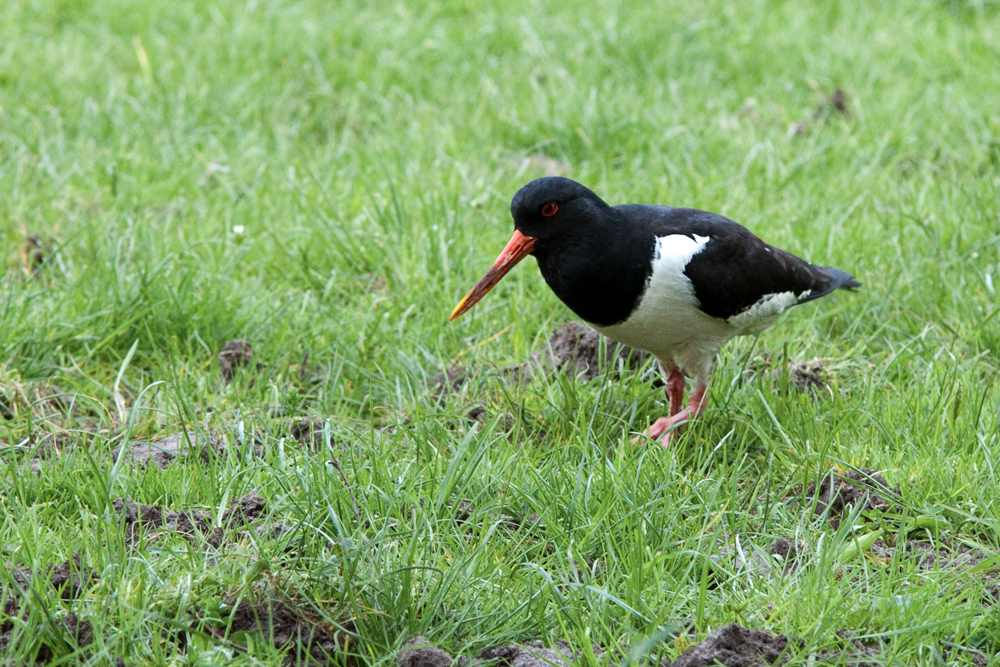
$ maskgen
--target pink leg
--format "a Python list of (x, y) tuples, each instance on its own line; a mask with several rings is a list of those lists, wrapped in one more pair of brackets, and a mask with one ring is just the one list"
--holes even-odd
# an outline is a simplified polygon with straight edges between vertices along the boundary
[(644, 434), (633, 440), (634, 445), (645, 436), (655, 440), (662, 437), (661, 442), (662, 446), (668, 446), (672, 434), (679, 431), (684, 423), (701, 415), (705, 411), (706, 402), (707, 383), (699, 383), (691, 397), (688, 407), (674, 414), (671, 406), (671, 416), (663, 417), (654, 422)]
[(669, 370), (666, 381), (667, 385), (667, 392), (669, 403), (669, 415), (672, 416), (681, 411), (681, 406), (683, 403), (686, 385), (686, 381), (683, 372), (676, 366), (672, 366)]
[(669, 416), (658, 419), (641, 435), (633, 439), (633, 444), (636, 444), (645, 437), (656, 439), (671, 427), (673, 417), (682, 411), (682, 406), (684, 398), (686, 381), (683, 373), (680, 368), (673, 363), (666, 364), (660, 362), (661, 369), (666, 376), (667, 394), (669, 405)]

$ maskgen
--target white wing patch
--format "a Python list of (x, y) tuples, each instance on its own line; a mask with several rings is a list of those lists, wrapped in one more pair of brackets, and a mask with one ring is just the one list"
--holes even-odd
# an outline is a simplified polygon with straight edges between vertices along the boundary
[(736, 336), (761, 333), (773, 324), (783, 312), (811, 294), (810, 289), (798, 294), (791, 291), (768, 294), (746, 310), (725, 320), (713, 317), (702, 311), (691, 280), (684, 272), (690, 261), (713, 240), (706, 236), (675, 234), (657, 238), (651, 274), (638, 306), (623, 323), (607, 326), (591, 325), (601, 333), (624, 344), (651, 352), (662, 361), (673, 361), (701, 381), (706, 381), (718, 352), (727, 341)]
[(606, 327), (594, 326), (598, 331), (612, 339), (637, 348), (647, 350), (663, 360), (677, 360), (686, 370), (699, 377), (707, 377), (716, 354), (723, 344), (738, 332), (725, 322), (709, 316), (701, 310), (692, 284), (684, 271), (691, 259), (711, 241), (711, 237), (676, 234), (657, 238), (652, 272), (639, 304), (626, 321)]
[(765, 295), (756, 303), (746, 310), (727, 319), (730, 325), (739, 330), (741, 334), (755, 334), (760, 333), (770, 327), (783, 312), (810, 294), (812, 290), (807, 290), (799, 294), (792, 292), (773, 293)]
[(684, 269), (693, 257), (709, 243), (710, 237), (695, 235), (693, 237), (681, 234), (677, 234), (657, 238), (656, 251), (653, 263), (654, 267), (652, 281), (654, 277), (668, 275), (672, 278), (680, 278), (690, 291), (691, 282), (684, 274)]

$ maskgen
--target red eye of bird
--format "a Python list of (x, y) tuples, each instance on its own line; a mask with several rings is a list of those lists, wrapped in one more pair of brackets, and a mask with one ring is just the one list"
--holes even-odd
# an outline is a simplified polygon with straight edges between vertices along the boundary
[(551, 217), (556, 213), (558, 209), (558, 205), (554, 202), (549, 202), (544, 204), (541, 210), (542, 215), (546, 217)]

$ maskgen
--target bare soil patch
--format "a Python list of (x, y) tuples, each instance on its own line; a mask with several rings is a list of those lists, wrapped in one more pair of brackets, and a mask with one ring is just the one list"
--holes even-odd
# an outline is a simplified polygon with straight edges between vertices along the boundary
[(224, 626), (218, 628), (218, 632), (224, 632), (231, 637), (235, 633), (259, 633), (276, 648), (289, 650), (284, 659), (284, 665), (313, 665), (342, 664), (344, 655), (356, 631), (355, 623), (348, 618), (333, 624), (314, 610), (308, 603), (273, 599), (258, 602), (227, 600), (225, 604), (233, 609)]
[(798, 390), (804, 392), (810, 392), (817, 395), (824, 390), (826, 386), (827, 374), (822, 361), (816, 358), (806, 361), (794, 361), (789, 364), (790, 379)]
[(758, 577), (769, 578), (779, 571), (789, 572), (796, 568), (799, 554), (799, 547), (794, 540), (785, 537), (779, 537), (772, 542), (765, 555), (759, 552), (750, 541), (734, 541), (721, 547), (717, 556), (712, 557), (713, 562), (722, 563), (730, 563), (738, 569), (747, 569)]
[(778, 663), (784, 656), (788, 643), (787, 637), (760, 630), (747, 630), (734, 622), (715, 631), (699, 643), (686, 651), (673, 663), (673, 667), (710, 667), (720, 664), (730, 667), (757, 667), (761, 665)]
[(838, 87), (830, 95), (828, 101), (828, 107), (830, 110), (838, 112), (845, 115), (849, 113), (848, 108), (848, 101), (846, 92), (842, 88)]
[[(80, 554), (74, 554), (71, 558), (57, 566), (49, 566), (42, 575), (52, 588), (58, 591), (63, 599), (77, 599), (83, 591), (99, 579), (97, 572), (88, 566), (82, 565)], [(23, 587), (29, 586), (34, 578), (30, 568), (17, 567), (12, 569), (11, 573), (15, 582)]]
[(26, 237), (21, 247), (22, 268), (25, 275), (33, 277), (40, 271), (45, 261), (45, 243), (40, 235), (33, 234)]
[(238, 531), (261, 517), (266, 509), (266, 501), (258, 494), (254, 492), (231, 502), (221, 519), (221, 526), (215, 526), (211, 512), (199, 510), (191, 510), (171, 512), (158, 505), (145, 505), (120, 498), (113, 500), (113, 506), (118, 513), (124, 516), (127, 544), (134, 546), (144, 534), (147, 541), (160, 539), (167, 532), (179, 533), (193, 543), (202, 543), (216, 550), (222, 545), (229, 531)]
[(324, 445), (324, 421), (317, 418), (298, 419), (291, 424), (289, 432), (292, 438), (307, 447), (310, 452), (317, 452), (321, 451)]
[(790, 386), (794, 386), (798, 391), (809, 393), (816, 398), (822, 397), (827, 387), (831, 372), (828, 366), (830, 360), (817, 357), (807, 360), (790, 359), (792, 360), (777, 359), (768, 353), (753, 358), (746, 369), (746, 375), (769, 378), (776, 389), (781, 391)]
[[(15, 567), (10, 571), (16, 586), (3, 589), (0, 593), (3, 597), (3, 607), (0, 616), (0, 652), (11, 648), (12, 643), (18, 643), (15, 637), (15, 619), (21, 627), (29, 617), (29, 606), (27, 600), (22, 599), (22, 593), (31, 587), (35, 579), (31, 568)], [(99, 580), (99, 576), (93, 568), (83, 565), (80, 554), (74, 554), (70, 559), (58, 565), (51, 566), (39, 573), (43, 585), (48, 584), (65, 600), (79, 599), (87, 589)], [(60, 620), (54, 620), (59, 625), (64, 639), (59, 646), (51, 646), (47, 643), (41, 644), (35, 657), (35, 664), (47, 664), (57, 656), (92, 643), (94, 638), (93, 624), (89, 621), (80, 619), (75, 613), (69, 613)], [(75, 646), (66, 644), (67, 637)]]
[[(531, 354), (528, 361), (522, 364), (504, 367), (498, 372), (507, 382), (529, 382), (537, 373), (548, 374), (563, 371), (572, 376), (580, 376), (585, 382), (597, 378), (610, 368), (615, 368), (620, 360), (625, 370), (634, 371), (641, 367), (650, 356), (647, 352), (624, 346), (604, 337), (596, 331), (576, 322), (567, 322), (551, 336), (542, 347)], [(474, 374), (466, 367), (452, 367), (436, 375), (431, 383), (435, 395), (440, 397), (460, 389)]]
[(788, 137), (806, 135), (812, 126), (822, 121), (829, 122), (834, 116), (850, 117), (849, 100), (847, 92), (839, 86), (827, 95), (816, 83), (810, 81), (809, 84), (812, 89), (821, 100), (814, 109), (811, 118), (798, 120), (792, 123), (788, 131)]
[[(498, 376), (507, 384), (526, 384), (538, 375), (551, 375), (559, 372), (588, 381), (601, 377), (610, 370), (619, 368), (628, 373), (639, 369), (650, 356), (647, 352), (624, 346), (604, 337), (595, 330), (575, 322), (568, 322), (558, 329), (542, 347), (531, 354), (525, 363), (500, 368), (492, 374), (479, 375), (475, 369), (467, 367), (451, 367), (435, 375), (431, 383), (432, 394), (439, 403), (449, 394), (458, 391), (474, 378), (481, 378), (480, 385), (470, 392), (485, 402), (489, 392), (487, 381)], [(483, 404), (476, 404), (465, 414), (468, 424), (487, 424), (495, 418), (496, 414)], [(509, 412), (500, 415), (499, 432), (513, 434), (517, 425), (517, 417)], [(529, 438), (534, 441), (545, 440), (545, 433), (530, 425), (524, 425), (519, 440)]]
[(968, 572), (969, 579), (984, 584), (981, 602), (985, 605), (993, 605), (1000, 601), (997, 584), (1000, 579), (1000, 561), (983, 549), (965, 543), (961, 543), (945, 538), (941, 538), (933, 542), (918, 540), (910, 540), (892, 547), (882, 540), (876, 540), (872, 546), (872, 552), (881, 562), (889, 564), (898, 552), (900, 556), (899, 562), (901, 567), (911, 564), (918, 572), (948, 572), (959, 573)]
[(879, 494), (890, 494), (899, 495), (899, 489), (892, 489), (881, 474), (871, 469), (863, 468), (844, 475), (832, 472), (825, 476), (818, 487), (813, 483), (806, 492), (806, 499), (816, 497), (815, 512), (817, 516), (827, 515), (830, 525), (834, 528), (839, 527), (842, 517), (853, 506), (861, 505), (863, 511), (889, 511), (895, 506)]
[(15, 419), (15, 415), (12, 410), (14, 406), (13, 402), (0, 388), (0, 418), (8, 421)]
[[(221, 374), (227, 385), (232, 382), (236, 369), (243, 367), (250, 367), (253, 356), (253, 346), (248, 340), (236, 339), (227, 342), (217, 356), (220, 366)], [(258, 364), (256, 368), (259, 372), (262, 365)]]
[[(213, 454), (221, 450), (221, 442), (215, 435), (188, 431), (182, 433), (172, 434), (155, 442), (143, 443), (136, 443), (129, 447), (124, 455), (124, 459), (144, 467), (151, 464), (160, 469), (165, 469), (178, 460), (193, 456), (205, 463), (209, 462)], [(115, 449), (114, 456), (118, 456), (120, 449)]]
[(558, 330), (541, 349), (533, 354), (531, 360), (526, 365), (549, 372), (562, 370), (571, 375), (578, 375), (585, 380), (592, 380), (603, 374), (607, 369), (617, 367), (619, 360), (626, 371), (634, 371), (641, 367), (651, 355), (647, 352), (621, 345), (603, 336), (596, 331), (576, 322), (567, 322)]
[[(567, 641), (558, 639), (553, 646), (546, 646), (540, 641), (529, 641), (522, 644), (503, 645), (483, 650), (473, 658), (465, 657), (455, 657), (432, 644), (426, 637), (420, 636), (410, 639), (397, 654), (397, 667), (447, 667), (454, 665), (469, 667), (572, 667), (579, 664), (580, 655), (576, 655)], [(620, 663), (622, 656), (618, 651), (610, 651), (595, 645), (591, 649), (599, 663), (612, 665)], [(669, 667), (670, 663), (665, 659), (659, 664), (663, 667)]]
[(558, 639), (554, 647), (546, 647), (541, 642), (533, 641), (522, 644), (508, 645), (484, 650), (477, 657), (477, 662), (490, 662), (494, 664), (507, 665), (511, 667), (569, 667), (575, 663), (575, 655), (568, 643)]
[[(729, 667), (762, 667), (766, 665), (779, 665), (787, 663), (792, 651), (801, 651), (803, 644), (802, 640), (790, 639), (782, 634), (775, 635), (765, 630), (752, 630), (744, 628), (735, 622), (717, 630), (700, 642), (686, 651), (674, 661), (673, 667), (713, 667), (720, 664)], [(878, 667), (881, 663), (877, 662), (878, 650), (852, 638), (852, 633), (840, 630), (836, 635), (843, 643), (843, 648), (821, 650), (810, 657), (819, 664), (842, 664), (848, 667)]]
[(397, 656), (397, 667), (451, 667), (455, 661), (450, 654), (430, 643), (429, 639), (423, 636), (418, 636), (410, 639), (403, 647)]

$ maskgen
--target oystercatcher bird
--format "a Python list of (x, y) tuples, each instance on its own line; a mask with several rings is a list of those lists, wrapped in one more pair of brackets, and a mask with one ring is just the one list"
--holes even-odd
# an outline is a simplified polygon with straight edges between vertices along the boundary
[[(853, 276), (842, 270), (814, 265), (768, 244), (737, 223), (717, 214), (692, 209), (653, 205), (609, 205), (588, 188), (568, 178), (550, 177), (532, 181), (518, 191), (510, 205), (516, 231), (491, 268), (460, 302), (449, 318), (455, 320), (474, 306), (515, 265), (528, 254), (534, 255), (546, 283), (572, 311), (608, 338), (654, 354), (666, 379), (669, 413), (652, 424), (642, 435), (668, 443), (674, 428), (704, 412), (709, 377), (719, 350), (734, 336), (763, 333), (787, 308), (823, 297), (837, 289), (859, 287)], [(687, 407), (683, 407), (686, 374), (694, 379), (694, 391)]]

